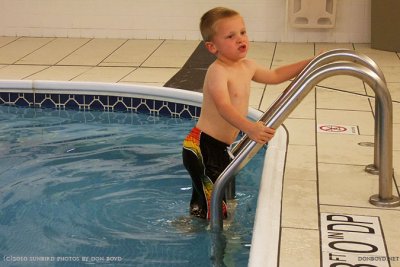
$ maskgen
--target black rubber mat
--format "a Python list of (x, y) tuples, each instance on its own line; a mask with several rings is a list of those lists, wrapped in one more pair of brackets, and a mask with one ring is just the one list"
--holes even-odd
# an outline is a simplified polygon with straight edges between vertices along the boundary
[(188, 90), (202, 92), (202, 90), (204, 79), (207, 69), (212, 62), (217, 58), (205, 48), (204, 42), (200, 42), (198, 46), (181, 69), (163, 86)]

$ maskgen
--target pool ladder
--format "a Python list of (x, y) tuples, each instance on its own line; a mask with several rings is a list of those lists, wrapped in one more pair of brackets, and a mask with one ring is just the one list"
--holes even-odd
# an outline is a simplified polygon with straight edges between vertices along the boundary
[[(269, 127), (277, 129), (289, 115), (315, 86), (324, 79), (337, 75), (347, 75), (356, 77), (367, 83), (374, 90), (375, 96), (374, 154), (374, 163), (366, 166), (365, 170), (370, 173), (379, 175), (379, 193), (370, 197), (369, 202), (377, 207), (395, 207), (400, 206), (400, 199), (392, 194), (393, 162), (393, 113), (392, 100), (386, 85), (385, 77), (380, 69), (374, 61), (368, 57), (353, 50), (341, 49), (334, 49), (321, 54), (314, 58), (298, 76), (289, 85), (262, 116), (259, 120)], [(233, 149), (232, 152), (235, 157), (215, 182), (211, 200), (211, 214), (210, 227), (213, 232), (220, 232), (223, 228), (222, 209), (221, 204), (224, 192), (227, 187), (231, 188), (227, 195), (234, 196), (232, 181), (235, 174), (242, 169), (261, 148), (262, 146), (245, 135)]]

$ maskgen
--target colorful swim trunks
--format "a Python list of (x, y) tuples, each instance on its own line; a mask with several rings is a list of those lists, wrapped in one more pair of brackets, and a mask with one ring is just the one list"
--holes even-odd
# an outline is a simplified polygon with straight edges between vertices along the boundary
[[(230, 146), (206, 134), (199, 129), (194, 127), (185, 139), (183, 143), (183, 152), (182, 150), (183, 164), (190, 174), (192, 181), (192, 196), (190, 204), (190, 213), (195, 216), (210, 219), (210, 205), (212, 192), (214, 183), (221, 173), (229, 164), (231, 160), (227, 148)], [(224, 218), (227, 218), (227, 208), (226, 203), (224, 200), (222, 204)]]

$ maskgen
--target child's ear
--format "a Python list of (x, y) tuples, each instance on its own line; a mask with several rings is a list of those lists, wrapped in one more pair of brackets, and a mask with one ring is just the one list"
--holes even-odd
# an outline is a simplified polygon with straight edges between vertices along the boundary
[(205, 42), (205, 45), (207, 49), (210, 53), (215, 54), (217, 53), (217, 49), (213, 43), (211, 42)]

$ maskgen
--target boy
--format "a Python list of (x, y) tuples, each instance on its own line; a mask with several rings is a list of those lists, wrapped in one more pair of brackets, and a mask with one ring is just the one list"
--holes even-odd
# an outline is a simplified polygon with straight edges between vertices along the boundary
[[(246, 117), (249, 104), (250, 86), (251, 80), (267, 84), (277, 84), (288, 80), (298, 75), (310, 60), (306, 60), (272, 70), (265, 69), (246, 57), (249, 47), (249, 43), (243, 19), (238, 12), (227, 8), (217, 7), (206, 12), (202, 17), (200, 23), (200, 29), (206, 47), (210, 53), (214, 54), (217, 58), (209, 67), (206, 74), (203, 87), (203, 102), (200, 117), (196, 125), (185, 139), (183, 145), (183, 162), (191, 177), (193, 189), (190, 204), (190, 213), (195, 216), (210, 219), (210, 203), (213, 184), (220, 174), (231, 161), (227, 149), (236, 139), (239, 131), (243, 131), (253, 140), (264, 145), (274, 136), (275, 130), (267, 127), (260, 123), (250, 121)], [(224, 217), (228, 216), (225, 200), (222, 204)]]

